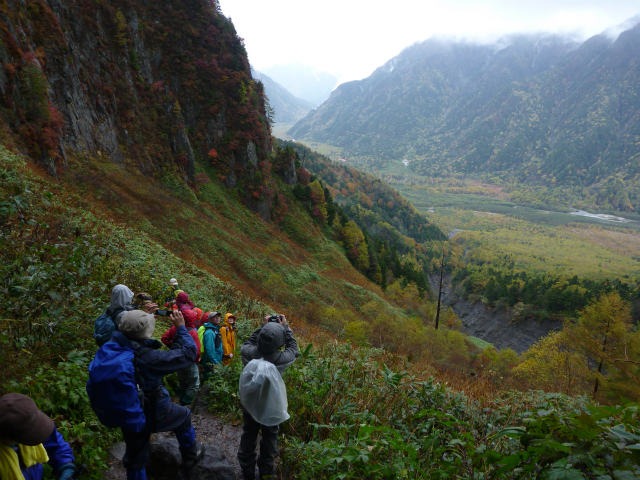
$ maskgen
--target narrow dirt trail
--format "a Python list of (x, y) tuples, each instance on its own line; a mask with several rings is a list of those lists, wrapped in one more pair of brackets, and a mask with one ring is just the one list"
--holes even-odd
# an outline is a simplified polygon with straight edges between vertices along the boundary
[[(229, 462), (233, 467), (237, 478), (241, 478), (241, 471), (237, 459), (237, 454), (242, 428), (242, 424), (234, 425), (226, 423), (221, 420), (213, 414), (206, 411), (203, 405), (197, 405), (192, 414), (192, 422), (196, 431), (196, 435), (198, 440), (206, 445), (207, 448), (215, 448), (222, 452)], [(104, 480), (122, 480), (126, 479), (126, 472), (122, 465), (122, 457), (124, 454), (124, 443), (121, 442), (114, 445), (111, 450), (111, 454), (109, 460), (109, 468), (105, 473)], [(152, 439), (157, 436), (172, 436), (172, 433), (159, 433), (153, 435)]]

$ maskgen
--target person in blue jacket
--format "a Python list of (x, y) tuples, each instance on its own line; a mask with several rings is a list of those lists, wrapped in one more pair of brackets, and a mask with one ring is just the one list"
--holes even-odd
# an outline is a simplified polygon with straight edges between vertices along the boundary
[(0, 397), (0, 479), (13, 479), (42, 480), (44, 472), (43, 464), (49, 464), (53, 469), (55, 475), (58, 480), (69, 480), (73, 478), (76, 472), (75, 459), (72, 449), (57, 430), (52, 419), (38, 409), (34, 401), (28, 396), (17, 393), (8, 393)]
[(140, 310), (132, 310), (123, 312), (119, 324), (119, 331), (114, 332), (112, 340), (124, 346), (136, 341), (141, 347), (136, 350), (136, 378), (144, 394), (144, 408), (146, 420), (146, 428), (141, 432), (123, 431), (126, 448), (123, 463), (127, 470), (127, 480), (146, 480), (146, 465), (149, 455), (151, 433), (172, 431), (177, 438), (182, 456), (182, 465), (187, 475), (203, 455), (204, 451), (203, 445), (196, 441), (196, 435), (191, 420), (191, 410), (172, 401), (169, 393), (163, 383), (163, 376), (186, 367), (196, 362), (197, 352), (195, 342), (187, 331), (182, 313), (178, 311), (172, 312), (170, 317), (176, 328), (176, 336), (169, 350), (161, 349), (162, 345), (161, 341), (150, 338), (155, 328), (155, 316)]

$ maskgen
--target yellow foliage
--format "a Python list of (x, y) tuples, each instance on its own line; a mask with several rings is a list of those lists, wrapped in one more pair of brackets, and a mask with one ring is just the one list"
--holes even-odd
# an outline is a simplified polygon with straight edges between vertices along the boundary
[(515, 367), (512, 373), (520, 386), (526, 388), (560, 392), (568, 394), (583, 394), (591, 378), (586, 358), (568, 347), (570, 340), (567, 336), (565, 331), (561, 332), (553, 332), (539, 340), (523, 354), (523, 361)]
[(345, 340), (356, 346), (364, 346), (368, 345), (368, 341), (367, 336), (368, 324), (364, 321), (358, 320), (349, 322), (345, 325), (344, 334)]

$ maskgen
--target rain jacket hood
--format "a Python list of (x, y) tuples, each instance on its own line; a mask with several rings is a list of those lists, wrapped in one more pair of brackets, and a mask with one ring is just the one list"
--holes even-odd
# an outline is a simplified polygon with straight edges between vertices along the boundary
[(190, 299), (189, 295), (185, 292), (183, 292), (185, 291), (178, 293), (176, 297), (176, 304), (180, 310), (186, 309), (184, 308), (190, 309), (194, 308), (194, 304)]
[(132, 304), (134, 293), (131, 289), (125, 285), (121, 284), (117, 284), (112, 290), (111, 297), (110, 309), (112, 310), (125, 309), (127, 306)]

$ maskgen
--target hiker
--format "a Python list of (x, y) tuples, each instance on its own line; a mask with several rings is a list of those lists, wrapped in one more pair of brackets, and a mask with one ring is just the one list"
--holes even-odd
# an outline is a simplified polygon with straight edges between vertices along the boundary
[(145, 428), (139, 432), (122, 429), (126, 447), (123, 463), (127, 470), (127, 480), (147, 480), (145, 466), (149, 457), (149, 443), (151, 433), (173, 431), (177, 438), (182, 456), (182, 466), (188, 473), (203, 455), (204, 446), (196, 441), (196, 434), (191, 422), (191, 409), (172, 402), (169, 393), (163, 383), (163, 377), (168, 374), (193, 365), (197, 357), (197, 348), (192, 336), (187, 332), (182, 312), (172, 312), (170, 318), (176, 330), (175, 337), (169, 350), (161, 349), (161, 342), (152, 338), (156, 320), (154, 315), (138, 310), (133, 310), (124, 313), (120, 321), (119, 330), (113, 334), (112, 340), (122, 345), (138, 342), (141, 347), (136, 352), (136, 378), (143, 392), (144, 400)]
[[(201, 326), (202, 326), (207, 318), (208, 313), (203, 311), (200, 307), (195, 307), (191, 310), (194, 312), (194, 325), (196, 329), (196, 330)], [(207, 316), (205, 316), (205, 312), (207, 315)]]
[(106, 309), (107, 314), (112, 318), (117, 328), (121, 314), (125, 311), (132, 310), (136, 308), (133, 303), (134, 299), (134, 292), (125, 285), (119, 284), (112, 288), (110, 305)]
[(177, 307), (183, 314), (185, 310), (191, 310), (196, 307), (186, 292), (182, 291), (176, 295), (175, 299), (175, 303)]
[(137, 308), (144, 311), (147, 313), (155, 313), (159, 308), (157, 304), (153, 301), (153, 297), (149, 294), (145, 292), (140, 292), (134, 295), (133, 305)]
[(213, 372), (214, 366), (222, 363), (223, 353), (222, 339), (220, 333), (220, 325), (222, 318), (221, 313), (217, 311), (212, 311), (208, 316), (207, 320), (198, 330), (198, 336), (202, 339), (203, 353), (201, 362), (203, 369), (203, 376), (205, 380), (209, 378)]
[[(186, 310), (182, 312), (186, 329), (196, 345), (197, 352), (196, 361), (182, 369), (177, 370), (178, 382), (178, 390), (177, 392), (180, 404), (184, 406), (188, 406), (192, 404), (200, 388), (200, 376), (197, 363), (200, 362), (202, 349), (197, 330), (194, 323), (196, 315), (193, 310)], [(176, 337), (177, 330), (175, 324), (168, 328), (161, 337), (162, 343), (171, 347)]]
[(166, 308), (171, 309), (173, 304), (175, 303), (176, 298), (179, 289), (178, 282), (176, 278), (171, 278), (169, 281), (167, 286), (163, 289), (161, 298), (164, 298)]
[(57, 480), (69, 480), (73, 478), (76, 472), (75, 459), (71, 447), (57, 430), (54, 421), (41, 411), (30, 397), (17, 393), (8, 393), (0, 397), (0, 479), (17, 479), (40, 480), (44, 478), (44, 470), (43, 463), (51, 466)]
[(113, 287), (111, 294), (111, 302), (104, 312), (95, 319), (93, 336), (98, 346), (101, 346), (111, 338), (114, 331), (117, 330), (119, 320), (123, 312), (137, 308), (133, 303), (134, 299), (134, 293), (125, 285), (119, 284)]
[(222, 365), (228, 365), (232, 360), (235, 354), (237, 334), (236, 321), (236, 317), (231, 313), (226, 313), (225, 318), (220, 329), (220, 333), (222, 340), (223, 352)]
[[(265, 324), (251, 334), (248, 340), (244, 342), (241, 348), (242, 365), (246, 366), (251, 360), (262, 358), (274, 364), (281, 373), (295, 361), (300, 354), (297, 343), (284, 315), (271, 315), (265, 317)], [(275, 460), (278, 454), (278, 439), (279, 425), (269, 426), (259, 424), (243, 406), (243, 429), (238, 454), (238, 458), (245, 480), (254, 480), (256, 463), (259, 471), (259, 478), (271, 478), (275, 473)], [(256, 462), (256, 451), (258, 433), (261, 433), (260, 452)]]

